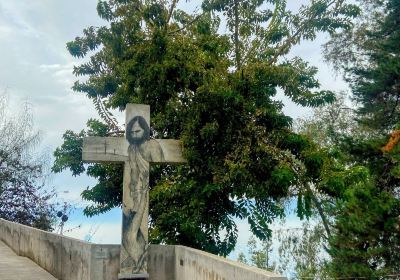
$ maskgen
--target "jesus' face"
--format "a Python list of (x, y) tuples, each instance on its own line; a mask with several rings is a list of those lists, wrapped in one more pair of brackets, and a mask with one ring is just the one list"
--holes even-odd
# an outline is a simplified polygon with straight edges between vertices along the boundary
[(128, 123), (126, 131), (126, 137), (128, 141), (131, 145), (139, 145), (143, 143), (149, 139), (149, 127), (146, 121), (143, 117), (139, 116), (136, 116)]
[(143, 138), (144, 130), (140, 125), (138, 119), (133, 125), (131, 133), (131, 137), (136, 140)]

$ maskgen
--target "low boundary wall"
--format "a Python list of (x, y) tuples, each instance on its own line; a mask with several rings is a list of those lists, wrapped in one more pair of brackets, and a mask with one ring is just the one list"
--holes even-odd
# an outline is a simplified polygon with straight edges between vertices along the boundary
[[(112, 245), (95, 244), (48, 232), (0, 219), (0, 240), (7, 244), (17, 255), (27, 257), (60, 280), (118, 280), (120, 245)], [(215, 255), (183, 246), (159, 245), (151, 245), (149, 251), (148, 268), (151, 280), (283, 280), (287, 278), (275, 274), (226, 259)]]

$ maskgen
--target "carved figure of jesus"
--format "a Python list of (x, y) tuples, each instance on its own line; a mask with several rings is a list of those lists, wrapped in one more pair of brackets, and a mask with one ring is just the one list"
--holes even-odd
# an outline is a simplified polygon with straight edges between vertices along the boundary
[[(146, 121), (142, 116), (136, 116), (127, 124), (126, 131), (126, 137), (129, 143), (128, 152), (128, 161), (130, 170), (129, 195), (131, 199), (125, 200), (123, 211), (123, 221), (124, 225), (123, 240), (122, 246), (126, 253), (125, 259), (121, 260), (121, 268), (127, 267), (133, 269), (130, 273), (134, 274), (143, 271), (146, 264), (148, 247), (146, 233), (142, 232), (141, 227), (144, 216), (148, 213), (147, 204), (148, 206), (149, 180), (149, 162), (160, 162), (164, 161), (164, 156), (160, 144), (156, 141), (148, 141), (150, 137), (150, 131), (149, 126)], [(129, 201), (133, 205), (126, 205)]]

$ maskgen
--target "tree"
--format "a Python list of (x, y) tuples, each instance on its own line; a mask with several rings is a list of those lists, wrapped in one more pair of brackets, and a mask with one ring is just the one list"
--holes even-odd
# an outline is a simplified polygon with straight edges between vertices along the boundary
[[(311, 117), (297, 120), (295, 126), (297, 132), (312, 143), (307, 150), (308, 156), (306, 160), (309, 166), (313, 166), (312, 180), (308, 182), (308, 188), (301, 189), (301, 186), (293, 186), (292, 198), (304, 199), (304, 205), (308, 205), (309, 211), (308, 215), (298, 215), (302, 213), (297, 209), (298, 216), (302, 219), (307, 218), (312, 220), (303, 223), (302, 227), (298, 228), (278, 230), (275, 234), (277, 238), (276, 243), (278, 248), (277, 267), (280, 273), (290, 275), (295, 279), (309, 278), (314, 279), (322, 279), (339, 276), (331, 275), (327, 265), (331, 262), (330, 256), (326, 250), (331, 239), (337, 237), (335, 228), (339, 210), (339, 204), (343, 205), (345, 201), (345, 192), (356, 184), (362, 182), (363, 176), (356, 176), (359, 172), (359, 166), (355, 166), (351, 156), (343, 146), (344, 142), (355, 137), (362, 138), (370, 134), (354, 120), (355, 115), (353, 109), (347, 105), (345, 93), (337, 94), (335, 102), (314, 109)], [(339, 242), (346, 237), (341, 236), (337, 241)], [(351, 267), (351, 262), (346, 263)]]
[[(305, 160), (308, 141), (291, 131), (291, 119), (282, 113), (282, 104), (272, 99), (278, 87), (296, 103), (305, 106), (317, 106), (333, 100), (332, 92), (318, 90), (319, 84), (314, 77), (317, 70), (299, 58), (285, 59), (292, 46), (305, 39), (314, 39), (318, 31), (329, 32), (348, 26), (352, 17), (358, 13), (357, 7), (341, 1), (316, 0), (301, 8), (296, 15), (286, 9), (285, 1), (242, 1), (232, 0), (214, 1), (204, 0), (199, 14), (189, 14), (177, 8), (177, 1), (99, 0), (98, 9), (99, 16), (108, 21), (108, 26), (86, 28), (81, 36), (66, 45), (74, 57), (89, 57), (88, 61), (74, 68), (75, 76), (87, 76), (87, 80), (75, 82), (73, 89), (91, 98), (102, 119), (88, 121), (88, 130), (77, 134), (69, 130), (64, 136), (64, 144), (55, 151), (56, 160), (53, 170), (57, 172), (69, 168), (75, 176), (85, 171), (89, 175), (99, 179), (99, 183), (82, 194), (83, 198), (95, 202), (84, 211), (88, 215), (98, 214), (121, 204), (122, 169), (120, 165), (96, 164), (85, 167), (81, 160), (82, 137), (88, 135), (119, 135), (121, 130), (108, 109), (113, 108), (124, 109), (127, 103), (146, 103), (152, 107), (152, 135), (163, 138), (179, 138), (183, 141), (187, 165), (179, 167), (169, 166), (153, 167), (150, 197), (150, 238), (157, 243), (181, 244), (225, 255), (234, 249), (238, 232), (233, 217), (248, 219), (252, 231), (258, 238), (265, 239), (272, 234), (267, 224), (284, 213), (279, 200), (287, 196), (289, 188), (296, 180), (295, 162)], [(225, 22), (228, 32), (224, 34), (217, 32)], [(226, 236), (219, 235), (222, 230), (226, 232)]]
[(0, 218), (50, 231), (55, 220), (55, 206), (50, 200), (55, 196), (54, 192), (45, 190), (44, 186), (45, 172), (45, 164), (40, 157), (34, 157), (34, 148), (40, 142), (39, 134), (32, 129), (33, 127), (32, 115), (27, 104), (18, 116), (14, 117), (8, 112), (7, 101), (7, 97), (5, 94), (0, 97), (0, 201)]
[(328, 258), (323, 246), (326, 244), (325, 230), (317, 218), (312, 223), (308, 222), (304, 222), (301, 228), (292, 228), (279, 230), (278, 237), (279, 244), (278, 251), (278, 269), (280, 273), (284, 273), (287, 275), (292, 275), (294, 279), (324, 279), (327, 275), (325, 268), (325, 263)]
[(293, 279), (324, 279), (328, 276), (325, 264), (330, 259), (324, 248), (327, 242), (324, 232), (324, 229), (319, 220), (314, 219), (312, 223), (308, 222), (304, 222), (300, 228), (282, 228), (275, 231), (275, 235), (273, 240), (258, 242), (252, 235), (247, 243), (248, 253), (248, 257), (241, 251), (238, 256), (238, 261), (253, 266), (270, 271), (278, 271), (283, 275), (289, 276)]
[(250, 257), (248, 262), (243, 252), (240, 253), (238, 257), (238, 261), (244, 263), (255, 266), (259, 268), (264, 269), (270, 271), (274, 271), (276, 267), (276, 263), (272, 261), (271, 253), (272, 253), (272, 240), (266, 240), (261, 242), (261, 248), (259, 248), (259, 244), (254, 236), (251, 236), (247, 243), (248, 249), (248, 253)]
[(272, 254), (272, 241), (270, 240), (266, 240), (262, 241), (261, 245), (261, 249), (257, 249), (257, 242), (253, 235), (249, 240), (248, 242), (249, 254), (251, 255), (250, 259), (252, 263), (252, 264), (259, 268), (271, 271), (275, 271), (276, 263), (272, 261), (271, 252)]
[[(399, 89), (399, 34), (400, 2), (396, 0), (387, 0), (383, 1), (360, 1), (366, 7), (359, 22), (352, 28), (335, 36), (326, 46), (326, 57), (335, 67), (341, 71), (349, 82), (352, 90), (352, 97), (358, 106), (356, 109), (358, 126), (363, 128), (368, 132), (362, 137), (356, 136), (344, 138), (341, 142), (341, 149), (347, 156), (346, 165), (358, 168), (349, 174), (350, 178), (356, 178), (343, 193), (342, 199), (338, 201), (334, 227), (334, 235), (329, 241), (328, 251), (332, 257), (329, 267), (332, 277), (362, 277), (370, 279), (381, 279), (398, 272), (400, 265), (399, 253), (400, 203), (398, 194), (399, 184), (398, 161)], [(353, 47), (343, 49), (344, 45)]]
[(325, 58), (332, 63), (336, 69), (342, 71), (345, 77), (352, 87), (352, 96), (359, 106), (357, 110), (359, 120), (381, 133), (387, 133), (394, 129), (399, 122), (400, 64), (399, 60), (400, 52), (399, 48), (400, 32), (400, 3), (396, 0), (360, 0), (359, 2), (365, 7), (358, 23), (352, 28), (348, 29), (344, 32), (336, 34), (333, 38), (325, 47)]
[[(360, 167), (357, 174), (353, 174), (357, 179), (357, 183), (350, 185), (347, 189), (343, 200), (339, 202), (337, 206), (338, 212), (335, 223), (335, 234), (329, 241), (329, 246), (328, 251), (332, 260), (327, 266), (331, 275), (335, 277), (345, 277), (353, 279), (365, 278), (372, 279), (385, 279), (392, 275), (397, 274), (400, 268), (400, 256), (399, 251), (400, 247), (399, 228), (400, 201), (390, 193), (379, 189), (371, 179), (366, 168)], [(364, 177), (364, 182), (358, 179), (359, 176)]]
[[(389, 150), (381, 149), (387, 141), (387, 135), (378, 135), (373, 125), (368, 126), (363, 122), (359, 122), (355, 120), (356, 115), (352, 108), (344, 105), (343, 98), (339, 98), (337, 102), (322, 109), (317, 109), (313, 119), (302, 122), (301, 131), (310, 138), (314, 137), (328, 152), (328, 157), (324, 158), (325, 167), (320, 180), (313, 193), (320, 203), (323, 214), (327, 217), (330, 234), (322, 239), (330, 257), (326, 262), (321, 271), (332, 277), (379, 279), (388, 275), (395, 274), (399, 267), (399, 208), (400, 202), (396, 192), (399, 182), (396, 174), (398, 149), (396, 144)], [(321, 194), (321, 189), (326, 191)], [(317, 270), (315, 276), (319, 275)]]

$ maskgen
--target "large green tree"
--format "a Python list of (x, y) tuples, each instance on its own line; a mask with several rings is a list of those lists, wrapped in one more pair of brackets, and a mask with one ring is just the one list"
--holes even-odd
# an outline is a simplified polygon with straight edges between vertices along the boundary
[(336, 36), (326, 47), (327, 58), (339, 69), (343, 71), (345, 78), (349, 81), (353, 99), (356, 103), (356, 118), (358, 125), (363, 131), (363, 135), (354, 135), (341, 139), (341, 151), (347, 155), (345, 165), (356, 167), (355, 172), (349, 174), (349, 178), (354, 178), (345, 188), (337, 205), (334, 227), (334, 234), (329, 241), (329, 252), (332, 258), (329, 268), (333, 277), (362, 277), (370, 279), (383, 279), (390, 275), (397, 274), (400, 269), (399, 251), (400, 247), (400, 205), (399, 192), (400, 182), (398, 158), (399, 148), (399, 121), (400, 75), (399, 53), (400, 31), (400, 1), (396, 0), (373, 1), (360, 1), (364, 5), (363, 15), (355, 26)]
[(114, 164), (92, 164), (85, 167), (81, 159), (82, 136), (91, 135), (121, 135), (121, 129), (108, 109), (124, 109), (127, 103), (145, 103), (151, 106), (152, 136), (182, 139), (187, 165), (178, 167), (166, 166), (152, 168), (150, 200), (150, 236), (153, 242), (178, 243), (225, 255), (233, 249), (238, 234), (234, 218), (247, 218), (254, 234), (263, 240), (272, 234), (267, 226), (274, 218), (284, 215), (280, 200), (287, 196), (290, 185), (297, 184), (298, 162), (304, 162), (309, 171), (301, 182), (306, 182), (316, 164), (312, 159), (304, 161), (309, 142), (291, 131), (291, 118), (282, 113), (282, 103), (274, 100), (278, 88), (295, 103), (305, 106), (317, 106), (335, 99), (331, 92), (318, 90), (319, 84), (314, 76), (318, 70), (299, 58), (289, 60), (285, 58), (291, 48), (302, 40), (313, 40), (318, 32), (333, 32), (339, 28), (347, 28), (352, 17), (358, 13), (357, 7), (340, 0), (312, 0), (295, 14), (286, 8), (286, 1), (260, 0), (243, 1), (233, 0), (204, 0), (198, 12), (191, 14), (177, 8), (178, 1), (109, 0), (98, 2), (98, 15), (108, 22), (107, 26), (86, 28), (81, 36), (66, 45), (73, 56), (87, 59), (74, 69), (74, 75), (87, 78), (75, 83), (73, 90), (86, 94), (92, 100), (102, 119), (88, 121), (88, 130), (77, 133), (69, 131), (64, 134), (64, 144), (55, 151), (56, 160), (53, 170), (57, 172), (69, 168), (75, 176), (84, 172), (100, 180), (97, 185), (83, 192), (82, 197), (95, 203), (84, 210), (87, 215), (99, 214), (121, 204), (122, 167)]

